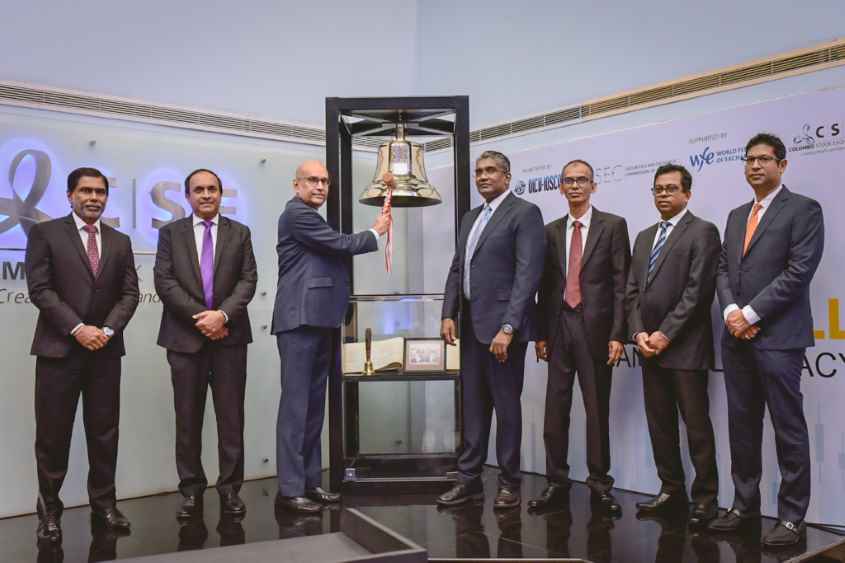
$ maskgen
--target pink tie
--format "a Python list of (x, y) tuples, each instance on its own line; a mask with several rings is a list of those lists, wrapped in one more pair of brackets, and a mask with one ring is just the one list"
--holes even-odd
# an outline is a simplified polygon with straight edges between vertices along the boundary
[(87, 224), (83, 226), (83, 230), (88, 234), (87, 243), (87, 248), (86, 248), (90, 266), (95, 277), (98, 273), (100, 258), (96, 238), (97, 229), (95, 226)]

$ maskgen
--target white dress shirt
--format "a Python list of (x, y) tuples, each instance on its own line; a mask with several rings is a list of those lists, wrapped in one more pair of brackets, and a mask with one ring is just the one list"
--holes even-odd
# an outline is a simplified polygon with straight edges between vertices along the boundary
[[(83, 228), (88, 224), (83, 220), (74, 212), (72, 215), (82, 242), (83, 247), (87, 252), (88, 234)], [(99, 219), (92, 225), (95, 227), (96, 231), (95, 237), (98, 250), (98, 256), (102, 257), (101, 221)]]
[[(672, 231), (678, 224), (687, 212), (687, 208), (685, 205), (684, 209), (669, 219), (665, 220), (660, 218), (651, 249), (655, 248), (660, 237), (660, 223), (666, 222), (670, 224), (666, 229), (666, 236), (667, 240)], [(635, 333), (631, 336), (636, 343), (638, 333)], [(647, 331), (645, 335), (648, 335)]]
[(586, 212), (579, 218), (575, 218), (570, 213), (567, 223), (567, 228), (565, 242), (565, 255), (567, 266), (570, 252), (571, 242), (572, 236), (574, 232), (574, 222), (577, 221), (582, 224), (581, 229), (582, 255), (585, 248), (591, 221), (593, 207), (590, 205)]
[[(76, 227), (81, 239), (83, 247), (87, 253), (88, 238), (88, 234), (83, 228), (88, 224), (83, 220), (74, 212), (72, 214)], [(99, 219), (93, 224), (96, 230), (95, 236), (98, 252), (98, 256), (102, 257), (102, 247), (101, 222)], [(75, 335), (78, 330), (84, 326), (84, 323), (79, 323), (70, 330), (70, 335)]]
[[(489, 207), (491, 208), (490, 215), (487, 221), (487, 225), (491, 221), (497, 209), (510, 192), (509, 188), (491, 201), (484, 203), (484, 208)], [(468, 242), (472, 240), (475, 232), (479, 227), (482, 217), (485, 212), (483, 208), (474, 222), (467, 239)], [(465, 263), (464, 266), (466, 272), (470, 272), (470, 266), (472, 257), (469, 252), (470, 249), (466, 249)], [(464, 286), (464, 296), (469, 300), (469, 288)], [(467, 274), (464, 279), (469, 279)], [(477, 247), (477, 240), (476, 242), (476, 249)], [(474, 249), (472, 249), (474, 254)]]
[[(758, 212), (758, 229), (762, 220), (763, 216), (777, 195), (783, 187), (781, 184), (760, 201), (756, 201), (761, 207)], [(761, 320), (759, 316), (749, 304), (742, 308), (742, 313), (747, 322), (752, 325), (756, 324)], [(732, 303), (725, 307), (723, 314), (723, 318), (727, 320), (728, 315), (735, 310), (739, 309), (738, 305)], [(746, 219), (746, 226), (753, 212), (753, 205)]]
[[(670, 223), (666, 230), (666, 238), (668, 238), (675, 227), (676, 227), (687, 211), (687, 207), (684, 207), (684, 209), (671, 218), (666, 220), (660, 219), (660, 223), (665, 222), (663, 221)], [(652, 246), (652, 250), (654, 249), (660, 237), (660, 224), (658, 224), (658, 228), (656, 231)]]
[[(205, 230), (204, 219), (192, 213), (192, 217), (198, 261), (201, 270), (203, 244)], [(220, 217), (219, 212), (210, 220), (212, 224), (211, 228), (212, 248), (212, 265), (217, 245), (217, 240), (218, 228)], [(226, 312), (221, 309), (218, 310), (223, 314), (225, 323), (228, 323), (229, 318)]]
[[(204, 222), (205, 220), (195, 214), (192, 214), (192, 219), (194, 231), (198, 262), (201, 268), (201, 262), (203, 247), (203, 242), (205, 230)], [(212, 257), (214, 257), (214, 251), (216, 250), (217, 242), (217, 235), (220, 216), (218, 212), (211, 220), (212, 224), (211, 228), (212, 246)]]

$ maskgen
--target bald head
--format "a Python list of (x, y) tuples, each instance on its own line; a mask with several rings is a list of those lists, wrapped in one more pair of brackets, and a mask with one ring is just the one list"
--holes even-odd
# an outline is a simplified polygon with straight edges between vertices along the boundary
[(297, 196), (306, 204), (316, 209), (323, 205), (327, 197), (329, 189), (329, 179), (328, 172), (323, 163), (317, 160), (308, 160), (301, 163), (296, 170), (296, 176), (293, 182), (293, 186)]
[(297, 168), (295, 174), (296, 178), (301, 178), (311, 176), (316, 172), (318, 176), (321, 175), (328, 176), (328, 172), (323, 163), (318, 160), (305, 160)]

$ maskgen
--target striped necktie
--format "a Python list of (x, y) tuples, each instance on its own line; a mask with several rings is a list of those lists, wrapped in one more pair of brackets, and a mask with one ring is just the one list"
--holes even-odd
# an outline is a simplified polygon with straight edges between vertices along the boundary
[(657, 260), (666, 242), (668, 229), (671, 225), (671, 223), (667, 221), (662, 221), (660, 224), (660, 233), (657, 241), (649, 256), (648, 273), (652, 273), (656, 265)]

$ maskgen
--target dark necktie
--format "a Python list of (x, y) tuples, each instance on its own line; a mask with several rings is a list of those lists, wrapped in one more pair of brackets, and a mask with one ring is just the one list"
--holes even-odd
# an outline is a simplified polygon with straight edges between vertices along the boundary
[(573, 309), (581, 303), (580, 273), (581, 269), (582, 249), (582, 239), (581, 230), (582, 224), (578, 221), (573, 222), (573, 232), (570, 243), (565, 292), (565, 302)]
[(660, 233), (657, 241), (649, 256), (648, 274), (650, 274), (655, 268), (658, 257), (666, 243), (668, 228), (672, 223), (665, 221), (660, 222)]
[(208, 309), (211, 309), (213, 305), (213, 293), (214, 277), (213, 260), (214, 262), (213, 242), (211, 229), (213, 224), (210, 220), (203, 221), (204, 228), (204, 232), (200, 264), (205, 304)]
[(85, 224), (82, 229), (88, 234), (87, 240), (86, 251), (91, 269), (94, 275), (97, 276), (99, 267), (100, 257), (96, 239), (97, 229), (95, 226), (89, 224)]

